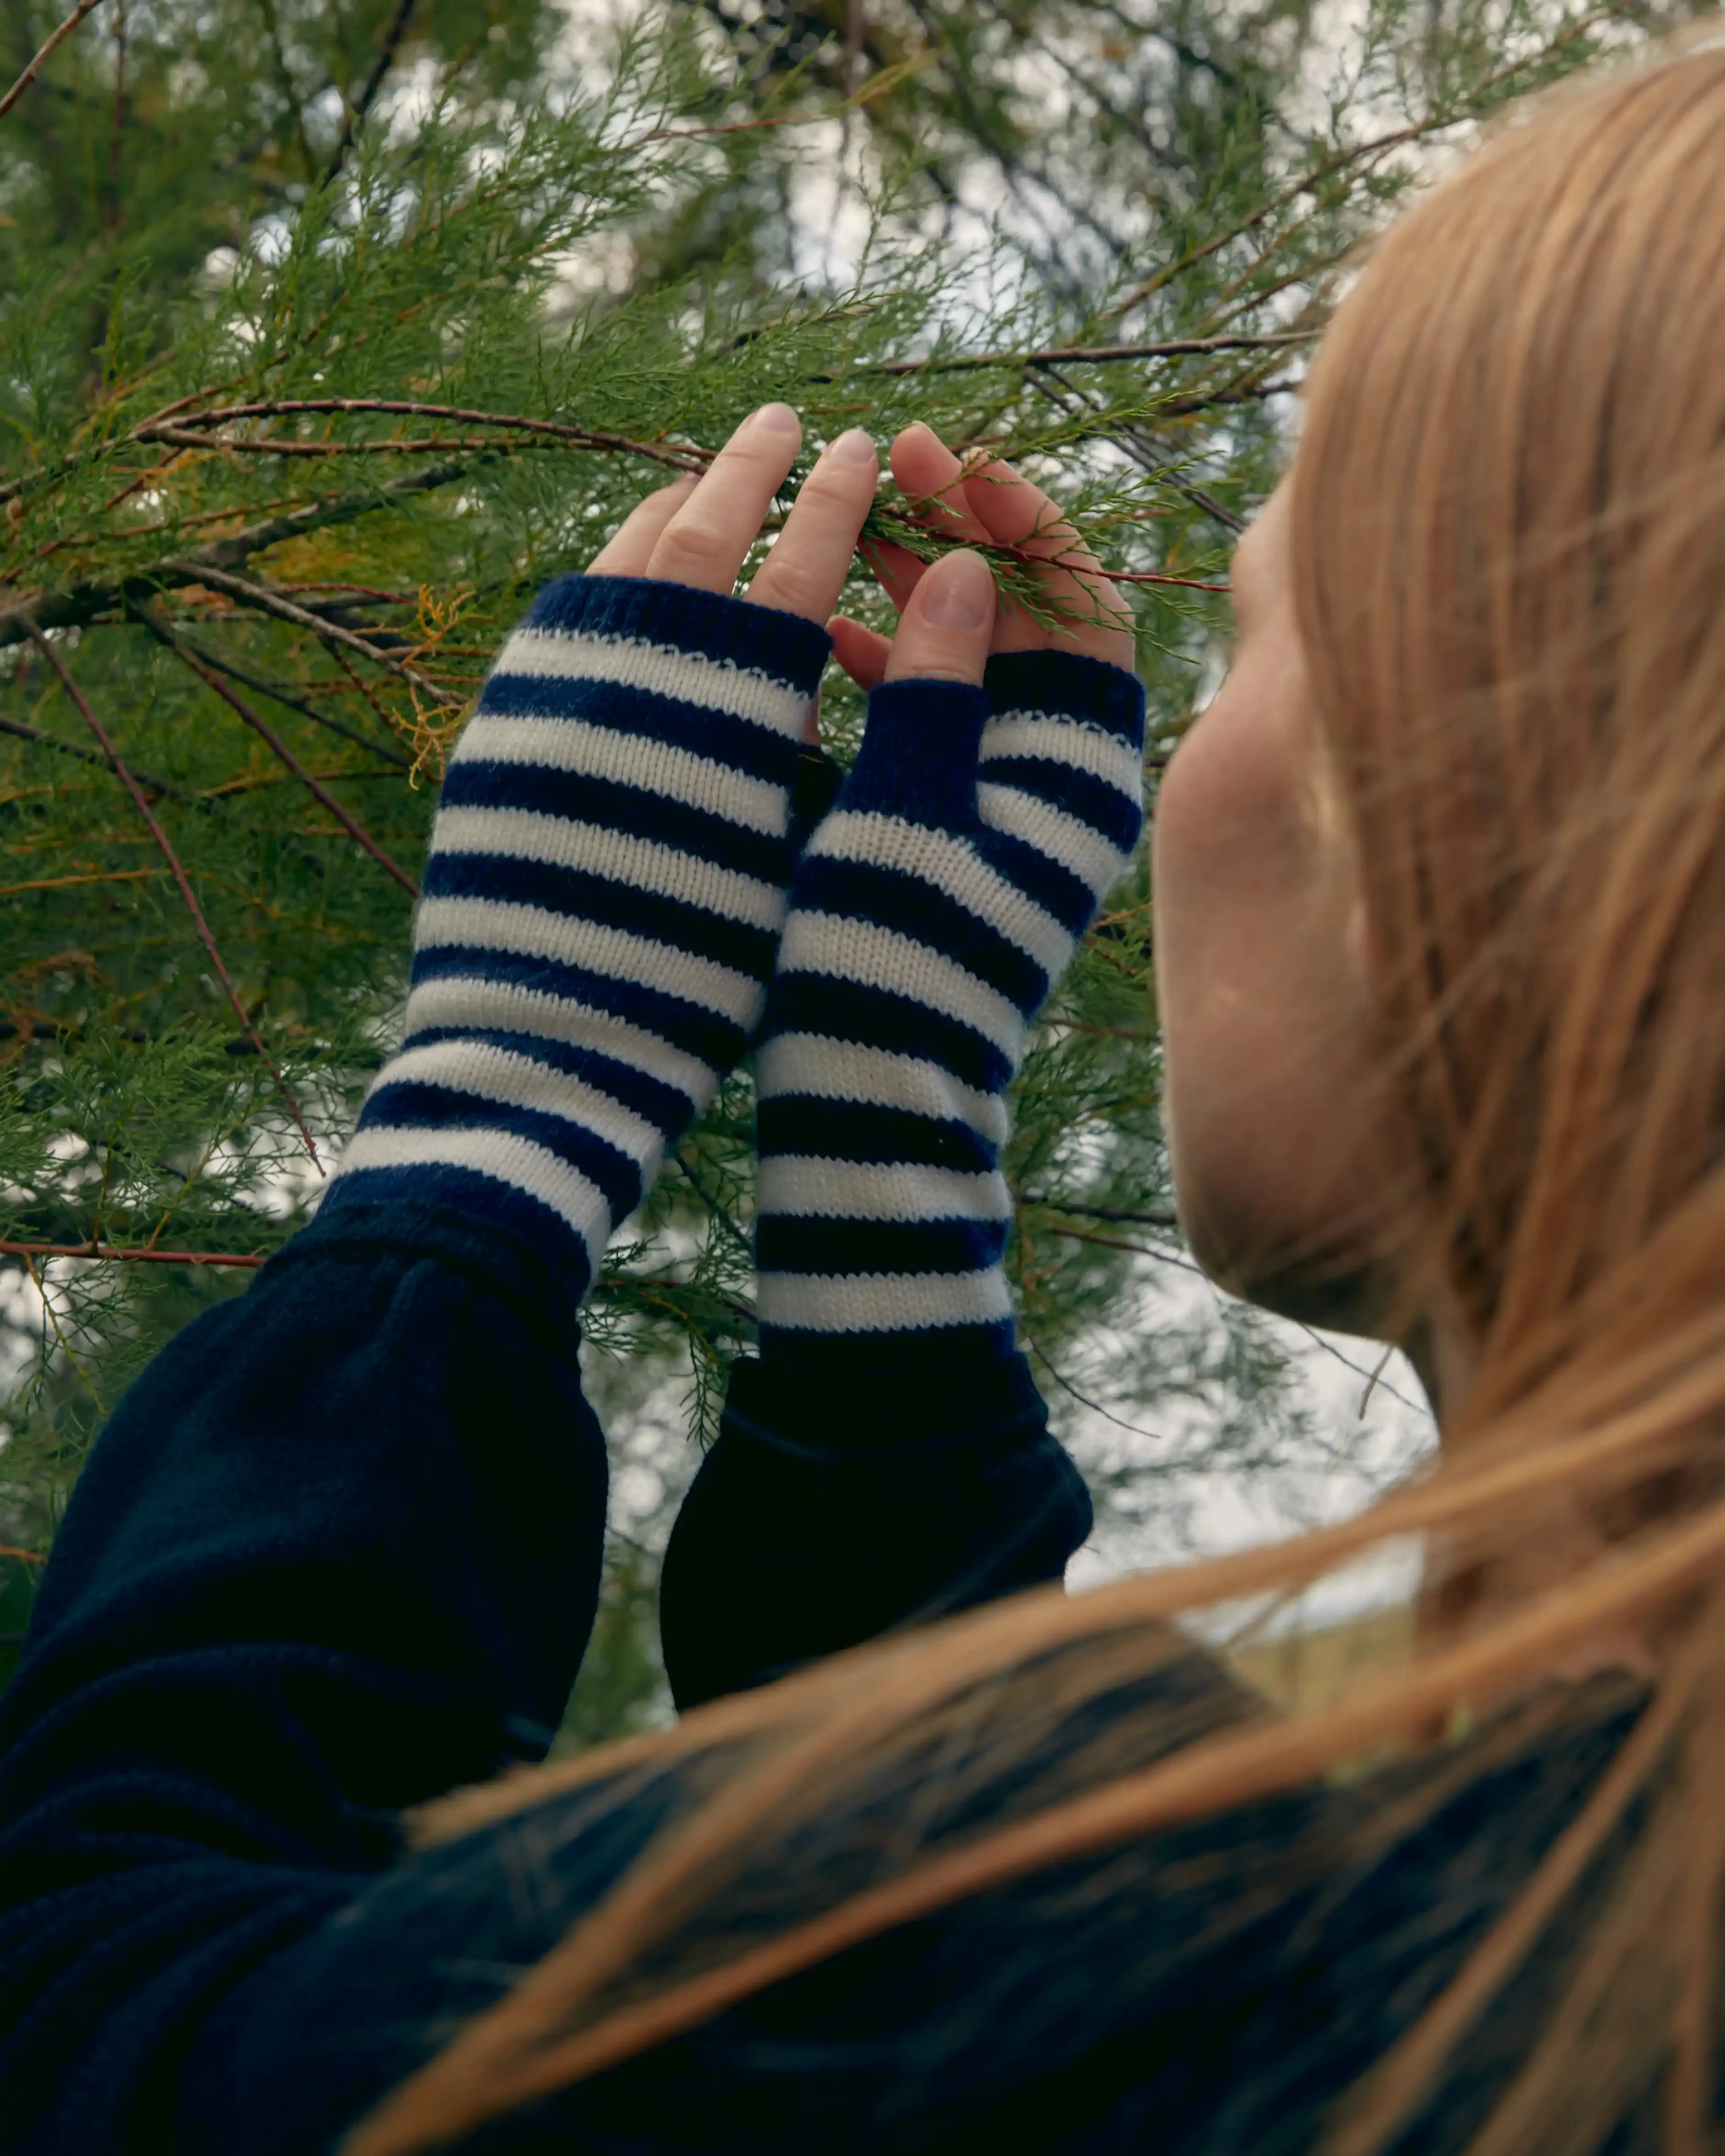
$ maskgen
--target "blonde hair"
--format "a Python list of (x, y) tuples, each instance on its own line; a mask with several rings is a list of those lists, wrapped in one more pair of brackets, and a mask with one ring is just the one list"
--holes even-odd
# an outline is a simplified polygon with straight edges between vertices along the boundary
[[(1357, 837), (1385, 1029), (1421, 1167), (1420, 1241), (1399, 1253), (1413, 1289), (1465, 1312), (1480, 1349), (1438, 1469), (1362, 1518), (1285, 1545), (1068, 1599), (1048, 1591), (873, 1645), (687, 1717), (677, 1730), (447, 1800), (421, 1820), (422, 1838), (440, 1840), (600, 1779), (614, 1803), (674, 1768), (698, 1797), (540, 1964), (353, 2130), (346, 2156), (426, 2150), (678, 2033), (778, 1979), (971, 1894), (1310, 1782), (1388, 1745), (1424, 1753), (1426, 1799), (1477, 1760), (1467, 1745), (1431, 1746), (1460, 1708), (1527, 1735), (1545, 1709), (1512, 1709), (1594, 1643), (1632, 1630), (1652, 1659), (1651, 1696), (1615, 1758), (1499, 1922), (1330, 2121), (1336, 2147), (1363, 2156), (1393, 2140), (1633, 1809), (1645, 1824), (1564, 1963), (1561, 1998), (1470, 2145), (1470, 2156), (1593, 2151), (1657, 2071), (1666, 2147), (1686, 2156), (1710, 2143), (1720, 1881), (1725, 1866), (1725, 52), (1699, 49), (1547, 101), (1523, 115), (1393, 228), (1340, 312), (1316, 364), (1291, 501), (1297, 608), (1316, 696)], [(1445, 1556), (1450, 1591), (1404, 1667), (1361, 1679), (1321, 1711), (1130, 1715), (1042, 1760), (1032, 1793), (984, 1829), (947, 1830), (929, 1763), (957, 1758), (972, 1785), (1063, 1737), (1076, 1707), (1178, 1659), (1174, 1620), (1208, 1605), (1297, 1590), (1388, 1537), (1419, 1532)], [(798, 1830), (832, 1821), (830, 1864), (780, 1907), (772, 1858)], [(1559, 1527), (1587, 1550), (1564, 1577), (1528, 1582), (1508, 1559)]]

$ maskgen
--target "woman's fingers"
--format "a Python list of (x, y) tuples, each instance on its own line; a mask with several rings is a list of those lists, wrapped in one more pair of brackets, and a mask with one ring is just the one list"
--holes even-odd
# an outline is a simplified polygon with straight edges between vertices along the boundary
[(641, 500), (591, 562), (585, 573), (630, 577), (644, 575), (654, 547), (673, 514), (686, 502), (698, 483), (693, 475), (678, 479)]
[(946, 555), (926, 569), (907, 602), (886, 663), (883, 679), (934, 678), (981, 685), (989, 651), (996, 619), (995, 584), (986, 560), (972, 551), (961, 548)]
[(924, 423), (915, 423), (896, 436), (888, 455), (893, 478), (910, 506), (944, 535), (963, 542), (986, 543), (991, 536), (967, 498), (964, 465), (952, 450)]
[(857, 428), (840, 435), (826, 447), (801, 487), (782, 530), (747, 591), (749, 600), (822, 622), (837, 603), (850, 570), (860, 529), (874, 497), (879, 467), (874, 445), (864, 429)]
[(801, 442), (801, 423), (790, 406), (776, 403), (763, 407), (745, 420), (718, 453), (682, 506), (668, 519), (651, 549), (644, 572), (647, 577), (729, 594), (773, 499), (790, 470)]
[(1119, 591), (1102, 575), (1094, 554), (1049, 497), (1002, 460), (995, 460), (965, 477), (965, 491), (971, 510), (996, 545), (1014, 547), (1050, 565), (1040, 579), (1044, 594), (1065, 616), (1058, 629), (1045, 629), (1015, 606), (1004, 607), (996, 649), (1032, 649), (1053, 643), (1130, 669), (1134, 655), (1130, 612)]
[(872, 690), (886, 679), (888, 664), (893, 647), (891, 639), (846, 616), (834, 615), (826, 625), (833, 643), (833, 655), (841, 667), (864, 691)]

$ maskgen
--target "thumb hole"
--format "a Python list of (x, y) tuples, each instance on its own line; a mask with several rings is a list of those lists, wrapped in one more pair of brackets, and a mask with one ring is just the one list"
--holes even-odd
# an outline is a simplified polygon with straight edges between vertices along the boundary
[(995, 625), (996, 605), (994, 580), (986, 559), (971, 549), (960, 549), (946, 555), (925, 571), (906, 601), (883, 678), (889, 681), (915, 678), (945, 680), (981, 685)]

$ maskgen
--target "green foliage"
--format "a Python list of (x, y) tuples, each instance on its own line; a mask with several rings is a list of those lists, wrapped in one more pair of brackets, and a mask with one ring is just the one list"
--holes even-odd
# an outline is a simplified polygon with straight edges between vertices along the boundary
[[(108, 0), (0, 122), (0, 804), (8, 846), (0, 908), (0, 1235), (10, 1248), (13, 1365), (0, 1543), (40, 1553), (97, 1423), (144, 1357), (244, 1272), (18, 1250), (19, 1245), (261, 1258), (300, 1221), (395, 1023), (412, 901), (442, 759), (502, 634), (545, 577), (579, 567), (639, 493), (701, 460), (759, 401), (790, 398), (819, 443), (859, 421), (883, 442), (910, 418), (1023, 462), (1070, 504), (1135, 600), (1160, 767), (1222, 631), (1230, 535), (1274, 480), (1292, 382), (1353, 247), (1419, 172), (1418, 151), (1645, 18), (1634, 6), (1573, 15), (1557, 0), (1383, 1), (1333, 50), (1300, 0), (1218, 12), (1174, 0), (641, 4), (618, 32), (532, 0)], [(1146, 1247), (1171, 1252), (1145, 874), (1140, 865), (1085, 947), (1027, 1063), (1017, 1098), (1015, 1284), (1058, 1409), (1081, 1391), (1062, 1365), (1105, 1327), (1139, 1333)], [(743, 1073), (682, 1147), (610, 1261), (590, 1309), (594, 1346), (655, 1368), (687, 1358), (692, 1426), (708, 1430), (729, 1358), (749, 1337), (751, 1091)], [(1240, 1316), (1138, 1340), (1099, 1405), (1273, 1399), (1275, 1356)], [(650, 1574), (628, 1556), (607, 1587), (606, 1638), (577, 1707), (590, 1736), (645, 1712), (653, 1676), (638, 1630)], [(0, 1555), (0, 1658), (27, 1605), (32, 1563)], [(883, 495), (873, 529), (931, 552), (917, 506)], [(56, 14), (26, 6), (8, 30), (20, 68)], [(837, 689), (825, 724), (841, 754), (857, 738), (858, 700)], [(849, 611), (886, 619), (861, 567)]]

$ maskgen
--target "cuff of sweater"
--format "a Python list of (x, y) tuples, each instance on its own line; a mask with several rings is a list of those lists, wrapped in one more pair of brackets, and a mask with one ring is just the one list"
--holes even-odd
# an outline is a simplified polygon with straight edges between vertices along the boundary
[(270, 1262), (270, 1270), (315, 1260), (331, 1252), (370, 1253), (381, 1261), (404, 1256), (441, 1261), (473, 1276), (515, 1304), (537, 1309), (543, 1320), (560, 1327), (569, 1325), (591, 1282), (589, 1254), (575, 1236), (528, 1199), (499, 1188), (483, 1176), (416, 1169), (394, 1178), (366, 1177), (332, 1181), (315, 1217)]
[(973, 1343), (956, 1331), (921, 1337), (833, 1337), (765, 1342), (760, 1359), (741, 1359), (733, 1365), (724, 1419), (775, 1449), (814, 1458), (853, 1452), (925, 1451), (950, 1446), (1021, 1440), (1046, 1430), (1047, 1411), (1024, 1356), (1015, 1351), (1002, 1358), (993, 1332), (980, 1327)]
[(1079, 721), (1141, 749), (1145, 734), (1146, 701), (1144, 685), (1135, 675), (1109, 663), (1068, 651), (1043, 649), (998, 654), (986, 661), (984, 685), (995, 718), (1038, 715)]
[[(785, 611), (657, 579), (570, 575), (556, 578), (541, 592), (527, 619), (506, 644), (496, 670), (504, 675), (531, 670), (533, 658), (556, 638), (574, 638), (640, 649), (643, 665), (691, 658), (708, 663), (698, 683), (684, 684), (687, 701), (754, 721), (793, 738), (800, 737), (808, 703), (817, 690), (832, 645), (824, 627)], [(681, 694), (673, 665), (670, 678), (650, 684), (676, 697)], [(591, 672), (590, 658), (572, 670)]]

